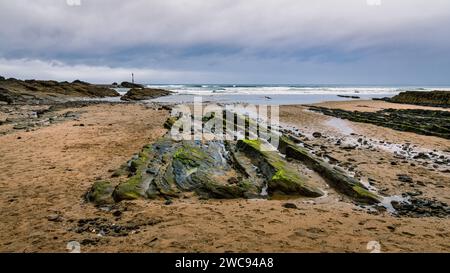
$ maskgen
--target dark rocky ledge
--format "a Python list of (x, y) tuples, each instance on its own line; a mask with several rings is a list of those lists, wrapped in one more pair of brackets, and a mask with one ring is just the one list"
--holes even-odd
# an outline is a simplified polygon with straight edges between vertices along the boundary
[(389, 102), (406, 104), (410, 104), (426, 106), (442, 107), (446, 108), (450, 107), (450, 91), (406, 91), (399, 94), (391, 98), (382, 98), (382, 100)]
[(321, 107), (311, 106), (308, 109), (331, 116), (345, 119), (356, 122), (371, 123), (379, 126), (386, 127), (401, 131), (413, 132), (418, 134), (441, 137), (441, 138), (450, 139), (450, 112), (448, 111), (420, 110), (422, 109), (387, 109), (375, 112), (369, 112), (349, 111), (338, 109), (333, 109)]
[[(144, 146), (141, 151), (129, 161), (113, 173), (110, 181), (96, 181), (86, 195), (87, 200), (99, 205), (106, 205), (125, 200), (141, 198), (147, 199), (162, 198), (168, 199), (182, 197), (187, 192), (192, 192), (201, 198), (277, 198), (281, 196), (290, 196), (294, 197), (303, 196), (313, 198), (323, 196), (324, 192), (320, 188), (325, 188), (328, 183), (339, 192), (358, 203), (369, 204), (377, 203), (382, 199), (375, 193), (371, 192), (357, 180), (347, 175), (345, 171), (327, 163), (322, 159), (289, 141), (287, 136), (282, 136), (279, 147), (274, 147), (266, 150), (268, 144), (259, 138), (255, 139), (202, 141), (176, 141), (168, 134), (152, 144)], [(309, 169), (317, 173), (323, 180), (322, 186), (313, 181), (300, 170)], [(173, 118), (165, 125), (169, 128), (174, 123)], [(247, 125), (253, 121), (245, 119)], [(208, 123), (208, 118), (203, 121)]]
[(69, 100), (72, 98), (84, 97), (95, 98), (119, 96), (119, 93), (114, 90), (109, 88), (88, 83), (77, 80), (70, 83), (68, 82), (47, 81), (37, 80), (20, 80), (12, 78), (6, 79), (0, 76), (0, 101), (9, 104), (51, 104), (57, 102), (64, 102)]
[(121, 97), (121, 100), (129, 101), (144, 100), (153, 99), (158, 97), (165, 96), (172, 94), (172, 92), (167, 90), (162, 89), (148, 88), (132, 88), (132, 89), (128, 91), (125, 95)]

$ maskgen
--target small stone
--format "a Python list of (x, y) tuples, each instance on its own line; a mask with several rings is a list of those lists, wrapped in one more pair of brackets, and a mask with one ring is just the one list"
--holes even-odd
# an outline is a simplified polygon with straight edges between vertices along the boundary
[(421, 186), (425, 186), (425, 183), (422, 181), (417, 181), (416, 184)]
[(173, 203), (172, 199), (167, 199), (164, 204), (167, 205), (171, 205)]
[(407, 183), (411, 183), (413, 182), (412, 178), (405, 174), (398, 174), (397, 177), (399, 181)]
[(342, 149), (347, 150), (352, 150), (356, 149), (357, 146), (355, 145), (346, 145), (342, 147)]
[(62, 220), (60, 215), (58, 214), (52, 214), (47, 217), (48, 221), (57, 222), (61, 222)]
[(322, 137), (322, 134), (319, 132), (315, 132), (311, 135), (313, 135), (313, 137), (318, 138)]
[(415, 156), (412, 158), (417, 159), (429, 159), (429, 156), (422, 152), (419, 153)]
[(284, 203), (282, 206), (285, 208), (293, 209), (297, 209), (298, 207), (293, 203)]
[(122, 212), (118, 210), (115, 211), (111, 214), (116, 217), (120, 217), (122, 214)]

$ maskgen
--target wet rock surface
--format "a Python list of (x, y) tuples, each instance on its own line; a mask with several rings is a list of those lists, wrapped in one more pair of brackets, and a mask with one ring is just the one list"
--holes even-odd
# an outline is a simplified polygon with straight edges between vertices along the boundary
[(356, 179), (347, 175), (343, 169), (331, 165), (324, 160), (306, 150), (306, 149), (294, 144), (288, 137), (282, 136), (280, 140), (280, 151), (286, 154), (286, 157), (298, 160), (305, 164), (318, 173), (339, 191), (361, 202), (368, 203), (377, 203), (381, 200), (377, 195), (367, 190), (367, 188)]
[(99, 236), (111, 236), (116, 237), (127, 236), (131, 234), (137, 233), (141, 227), (152, 226), (163, 222), (159, 219), (148, 219), (141, 221), (128, 221), (127, 223), (121, 224), (115, 223), (105, 218), (98, 217), (96, 218), (80, 219), (77, 223), (71, 230), (77, 233), (90, 233), (96, 234)]
[(416, 197), (410, 195), (410, 198), (406, 201), (400, 202), (396, 201), (392, 201), (391, 203), (396, 212), (395, 214), (399, 216), (414, 217), (436, 217), (445, 218), (450, 216), (450, 207), (446, 203), (434, 200), (423, 199)]
[(446, 139), (450, 139), (450, 112), (446, 111), (423, 110), (415, 109), (403, 109), (399, 110), (395, 109), (387, 109), (375, 112), (368, 112), (350, 111), (311, 106), (308, 108), (313, 111), (320, 112), (326, 115), (345, 119), (356, 122), (370, 123), (376, 125), (390, 128), (401, 131), (413, 132), (418, 134), (441, 137)]
[[(279, 147), (272, 147), (260, 138), (255, 139), (200, 141), (175, 140), (167, 135), (151, 145), (147, 145), (127, 163), (126, 168), (113, 173), (120, 181), (111, 193), (111, 185), (96, 181), (87, 196), (89, 201), (96, 203), (106, 200), (111, 203), (140, 198), (151, 199), (161, 197), (167, 199), (182, 197), (184, 192), (193, 192), (201, 198), (272, 198), (276, 196), (293, 196), (318, 197), (325, 195), (321, 188), (328, 187), (328, 183), (340, 193), (346, 195), (357, 202), (371, 204), (379, 202), (380, 198), (355, 179), (347, 175), (345, 171), (333, 166), (290, 141), (287, 136), (282, 136)], [(312, 172), (323, 181), (322, 186), (312, 181), (308, 172)]]
[(167, 90), (162, 89), (148, 88), (132, 88), (132, 89), (128, 91), (125, 95), (121, 97), (121, 100), (127, 101), (131, 101), (146, 100), (168, 95), (172, 94), (172, 92)]

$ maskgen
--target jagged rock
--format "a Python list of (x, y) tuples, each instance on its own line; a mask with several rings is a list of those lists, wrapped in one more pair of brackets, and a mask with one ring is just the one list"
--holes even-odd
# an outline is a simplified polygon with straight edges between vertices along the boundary
[(134, 88), (130, 90), (129, 90), (125, 95), (121, 97), (121, 100), (129, 101), (138, 100), (146, 100), (169, 95), (173, 92), (170, 91), (161, 89), (147, 88), (137, 89), (139, 88)]
[(344, 171), (327, 163), (322, 159), (310, 153), (303, 148), (296, 145), (286, 137), (282, 136), (279, 143), (279, 149), (281, 153), (286, 154), (286, 157), (291, 157), (304, 163), (319, 174), (328, 181), (339, 191), (361, 202), (372, 203), (377, 203), (381, 200), (379, 196), (367, 190), (367, 188), (354, 178), (346, 175)]
[(144, 85), (140, 84), (132, 83), (124, 81), (125, 82), (123, 82), (119, 85), (123, 88), (144, 88)]
[(86, 195), (86, 199), (89, 201), (94, 203), (98, 205), (112, 204), (114, 201), (112, 197), (112, 194), (114, 190), (114, 188), (110, 182), (108, 181), (96, 181)]
[(5, 101), (10, 104), (26, 104), (45, 103), (60, 102), (65, 101), (69, 98), (78, 97), (98, 97), (119, 96), (119, 93), (109, 88), (91, 84), (77, 80), (71, 83), (65, 82), (31, 80), (24, 81), (11, 78), (9, 79), (0, 81), (0, 100)]
[[(317, 197), (322, 196), (323, 192), (318, 188), (305, 176), (300, 173), (298, 164), (302, 163), (320, 175), (339, 191), (362, 203), (379, 203), (380, 197), (369, 191), (356, 179), (348, 176), (342, 169), (332, 166), (320, 158), (311, 154), (304, 148), (298, 146), (286, 136), (281, 136), (279, 149), (286, 157), (281, 156), (274, 147), (269, 148), (268, 144), (259, 138), (254, 140), (223, 141), (219, 140), (211, 141), (177, 141), (171, 138), (169, 133), (150, 145), (146, 145), (139, 153), (130, 160), (123, 171), (129, 176), (125, 179), (125, 175), (118, 176), (123, 180), (114, 188), (112, 194), (109, 187), (108, 194), (116, 202), (123, 200), (142, 198), (152, 199), (157, 197), (168, 199), (185, 196), (184, 192), (194, 192), (202, 199), (215, 198), (263, 198), (283, 195)], [(272, 139), (276, 136), (270, 132), (266, 132), (259, 130)], [(242, 127), (244, 135), (253, 134)], [(246, 120), (243, 124), (252, 125), (254, 121)], [(169, 122), (166, 127), (170, 128), (173, 122)]]
[(14, 103), (14, 94), (5, 89), (0, 87), (0, 101), (7, 102), (5, 103), (10, 104)]
[(260, 140), (239, 140), (237, 146), (240, 149), (248, 153), (255, 163), (266, 177), (268, 177), (268, 187), (269, 193), (296, 194), (313, 197), (318, 197), (323, 195), (322, 191), (310, 185), (309, 184), (306, 177), (302, 177), (297, 171), (290, 166), (278, 155), (276, 151), (264, 151), (262, 148), (262, 144)]

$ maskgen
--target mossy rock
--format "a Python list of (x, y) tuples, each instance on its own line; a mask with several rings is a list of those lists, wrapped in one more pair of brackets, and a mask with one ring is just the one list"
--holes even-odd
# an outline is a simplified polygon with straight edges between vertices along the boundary
[(193, 167), (197, 167), (201, 165), (202, 164), (208, 163), (212, 164), (213, 163), (210, 156), (203, 150), (199, 147), (186, 142), (174, 153), (173, 158), (173, 160), (177, 160), (181, 161), (184, 165), (187, 165)]
[(129, 166), (129, 171), (133, 173), (136, 173), (141, 172), (146, 169), (150, 156), (151, 150), (152, 152), (152, 147), (147, 145), (142, 148), (142, 149), (137, 156), (137, 157), (131, 160)]
[(380, 203), (381, 198), (375, 194), (369, 191), (356, 179), (347, 175), (341, 170), (334, 167), (320, 158), (310, 153), (305, 149), (297, 145), (285, 136), (281, 136), (279, 144), (279, 151), (287, 155), (286, 157), (295, 159), (300, 161), (320, 175), (332, 185), (337, 190), (351, 197), (358, 202), (367, 203)]
[(113, 199), (112, 195), (114, 191), (114, 187), (112, 185), (109, 181), (96, 181), (86, 195), (86, 197), (87, 201), (95, 203), (97, 205), (105, 205), (114, 203), (114, 199)]
[(269, 151), (263, 150), (262, 142), (259, 140), (238, 140), (237, 148), (247, 153), (252, 157), (254, 162), (260, 169), (265, 176), (268, 177), (268, 189), (269, 193), (276, 193), (288, 195), (299, 195), (311, 197), (318, 197), (323, 195), (323, 193), (320, 189), (308, 184), (307, 178), (300, 175), (293, 167), (289, 166), (285, 160), (274, 151)]
[(235, 185), (228, 185), (219, 183), (215, 181), (205, 173), (201, 173), (194, 176), (193, 179), (198, 181), (200, 186), (194, 190), (199, 196), (220, 199), (228, 199), (243, 198), (246, 191), (249, 189), (247, 184), (244, 184), (241, 182)]
[(126, 181), (119, 184), (115, 189), (113, 193), (113, 197), (116, 202), (118, 202), (124, 200), (132, 200), (137, 199), (140, 197), (146, 197), (145, 190), (141, 187), (142, 177), (140, 174), (132, 177)]
[(128, 176), (130, 173), (129, 169), (127, 164), (122, 164), (121, 166), (112, 173), (111, 177), (119, 177)]

